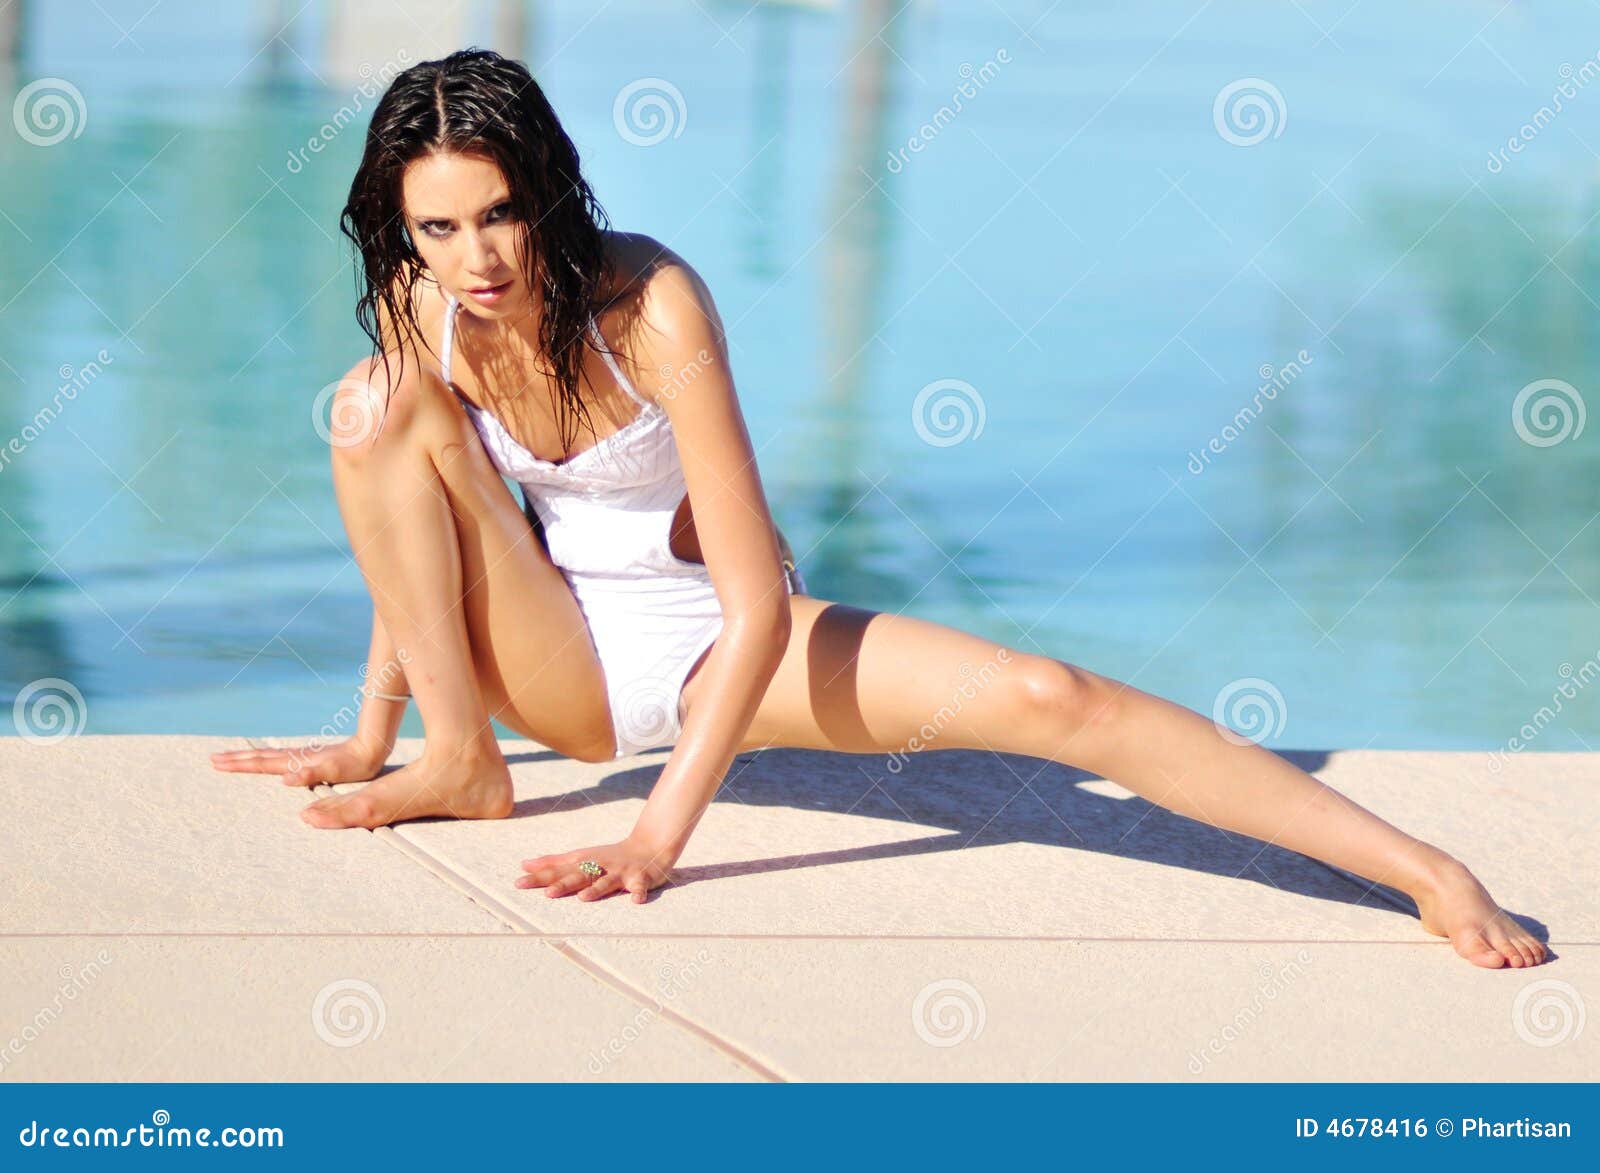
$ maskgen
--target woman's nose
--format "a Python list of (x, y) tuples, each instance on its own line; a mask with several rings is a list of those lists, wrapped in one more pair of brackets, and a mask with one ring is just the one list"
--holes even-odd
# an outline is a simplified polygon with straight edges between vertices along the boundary
[(468, 235), (466, 249), (466, 264), (478, 277), (489, 277), (494, 271), (497, 264), (497, 256), (485, 235), (475, 233)]

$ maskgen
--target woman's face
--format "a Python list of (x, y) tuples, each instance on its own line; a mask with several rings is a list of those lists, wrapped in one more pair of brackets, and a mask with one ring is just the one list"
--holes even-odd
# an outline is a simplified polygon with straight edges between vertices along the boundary
[[(483, 317), (496, 318), (527, 309), (528, 291), (518, 259), (517, 244), (525, 228), (512, 218), (509, 191), (498, 165), (491, 160), (446, 152), (421, 158), (409, 164), (402, 178), (402, 197), (407, 229), (425, 265), (440, 285)], [(499, 286), (490, 295), (474, 294), (476, 290)]]

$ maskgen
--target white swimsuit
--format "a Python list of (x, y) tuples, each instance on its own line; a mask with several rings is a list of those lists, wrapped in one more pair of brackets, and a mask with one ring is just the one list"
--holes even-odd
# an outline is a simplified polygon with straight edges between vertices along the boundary
[[(585, 618), (604, 675), (617, 744), (616, 758), (675, 743), (682, 730), (681, 692), (690, 669), (723, 630), (722, 609), (705, 565), (678, 558), (670, 549), (670, 525), (687, 490), (667, 412), (639, 395), (620, 369), (591, 318), (591, 326), (613, 377), (642, 410), (618, 431), (560, 464), (542, 460), (517, 443), (495, 416), (456, 391), (496, 469), (518, 482), (541, 523), (550, 557), (566, 579)], [(458, 300), (449, 294), (441, 351), (441, 372), (448, 386)], [(806, 591), (798, 570), (786, 561), (786, 586), (791, 594)]]

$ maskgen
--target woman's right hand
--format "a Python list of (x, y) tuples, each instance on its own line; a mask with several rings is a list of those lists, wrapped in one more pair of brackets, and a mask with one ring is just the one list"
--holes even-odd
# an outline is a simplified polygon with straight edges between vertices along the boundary
[(390, 750), (357, 736), (331, 745), (222, 751), (211, 754), (213, 768), (224, 771), (279, 775), (283, 785), (312, 786), (319, 782), (337, 783), (366, 781), (376, 777), (386, 763)]

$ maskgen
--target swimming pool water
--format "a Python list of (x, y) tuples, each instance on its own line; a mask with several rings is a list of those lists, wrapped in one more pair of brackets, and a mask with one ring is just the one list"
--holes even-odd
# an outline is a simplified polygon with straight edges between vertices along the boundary
[[(1498, 748), (1520, 734), (1536, 750), (1588, 749), (1600, 735), (1596, 428), (1579, 417), (1596, 388), (1600, 258), (1600, 43), (1571, 14), (1491, 5), (1126, 5), (1095, 8), (1000, 0), (973, 5), (823, 4), (470, 4), (445, 34), (524, 57), (550, 92), (617, 227), (657, 235), (706, 276), (730, 332), (739, 389), (770, 501), (817, 596), (956, 624), (1013, 646), (1068, 659), (1211, 714), (1229, 703), (1275, 747)], [(288, 24), (218, 6), (166, 3), (133, 28), (86, 5), (31, 5), (7, 94), (46, 78), (76, 87), (75, 134), (7, 126), (0, 159), (0, 700), (48, 678), (68, 681), (85, 698), (85, 731), (309, 735), (354, 695), (371, 613), (336, 507), (311, 402), (366, 350), (353, 316), (352, 259), (335, 227), (371, 104), (341, 38), (350, 6), (317, 2)], [(618, 112), (618, 97), (637, 82), (660, 99), (669, 130)]]

